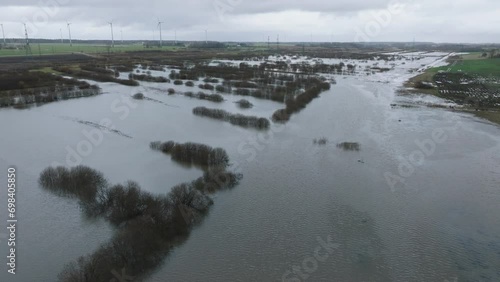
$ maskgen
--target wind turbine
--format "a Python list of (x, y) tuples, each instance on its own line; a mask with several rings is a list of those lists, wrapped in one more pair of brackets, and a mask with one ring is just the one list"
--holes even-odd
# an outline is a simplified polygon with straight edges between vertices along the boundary
[(158, 24), (160, 35), (160, 48), (162, 48), (162, 26), (161, 26), (163, 22), (160, 21), (158, 17)]
[(113, 27), (113, 23), (112, 21), (107, 23), (110, 25), (111, 31), (111, 35), (112, 39), (111, 43), (111, 47), (114, 47), (114, 38)]
[(72, 47), (72, 44), (71, 31), (70, 27), (71, 23), (67, 22), (67, 25), (69, 36), (70, 47)]
[(60, 28), (61, 41), (62, 45), (64, 42), (63, 41), (63, 37), (62, 28)]
[(3, 24), (0, 24), (2, 29), (3, 40), (3, 44), (6, 45), (6, 41), (5, 37), (4, 28)]
[(205, 34), (206, 44), (208, 44), (208, 30), (205, 29)]

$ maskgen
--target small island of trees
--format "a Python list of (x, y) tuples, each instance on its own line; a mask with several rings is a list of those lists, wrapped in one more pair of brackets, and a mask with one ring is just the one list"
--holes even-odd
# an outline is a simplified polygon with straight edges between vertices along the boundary
[(233, 114), (223, 110), (219, 109), (211, 109), (204, 107), (198, 107), (193, 109), (193, 112), (195, 115), (207, 117), (220, 120), (229, 122), (234, 125), (245, 127), (253, 127), (259, 129), (268, 129), (270, 126), (270, 121), (266, 118), (261, 118), (254, 116), (247, 116), (239, 114)]
[(194, 181), (177, 185), (170, 189), (170, 193), (163, 195), (156, 195), (143, 191), (138, 183), (131, 181), (122, 184), (110, 185), (101, 172), (85, 166), (78, 166), (73, 168), (57, 167), (49, 167), (40, 173), (39, 183), (43, 188), (58, 195), (78, 199), (80, 207), (86, 216), (104, 218), (116, 227), (116, 232), (110, 241), (100, 246), (94, 253), (80, 257), (79, 259), (66, 265), (58, 277), (60, 281), (68, 282), (79, 281), (113, 281), (115, 275), (109, 270), (125, 268), (130, 276), (142, 277), (160, 265), (173, 247), (185, 240), (194, 226), (199, 223), (208, 212), (214, 202), (209, 195), (223, 189), (233, 188), (243, 176), (226, 170), (229, 160), (224, 150), (194, 143), (178, 144), (172, 142), (160, 143), (151, 146), (171, 154), (177, 158), (199, 164), (211, 164), (204, 169), (204, 175)]

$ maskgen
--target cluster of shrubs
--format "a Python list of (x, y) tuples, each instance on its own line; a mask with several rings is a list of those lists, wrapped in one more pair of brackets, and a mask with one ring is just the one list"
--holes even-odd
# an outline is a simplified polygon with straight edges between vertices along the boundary
[(143, 65), (143, 67), (145, 66), (150, 70), (159, 71), (163, 71), (164, 73), (165, 69), (162, 65), (153, 64), (155, 65), (149, 65), (145, 64), (147, 65)]
[(87, 64), (85, 65), (80, 65), (80, 69), (83, 70), (96, 73), (103, 74), (103, 75), (116, 76), (116, 71), (106, 68), (106, 66), (102, 66), (95, 64)]
[(314, 138), (313, 143), (319, 145), (326, 145), (328, 143), (328, 139), (325, 137), (321, 137), (323, 138), (315, 139)]
[(247, 81), (237, 81), (232, 83), (233, 86), (239, 88), (256, 88), (259, 86), (256, 83)]
[(130, 73), (129, 75), (129, 79), (132, 80), (136, 80), (149, 82), (166, 83), (170, 83), (170, 81), (168, 78), (164, 77), (156, 77), (149, 74), (136, 74)]
[(91, 85), (87, 82), (70, 79), (51, 74), (39, 72), (30, 72), (26, 71), (14, 72), (0, 72), (0, 103), (0, 107), (10, 107), (23, 108), (33, 104), (37, 105), (62, 100), (84, 97), (94, 96), (101, 93), (100, 88), (96, 85)]
[(223, 148), (213, 148), (207, 145), (195, 143), (189, 143), (181, 144), (170, 141), (162, 143), (158, 141), (150, 143), (151, 149), (162, 151), (163, 153), (171, 155), (172, 159), (178, 162), (186, 163), (190, 165), (195, 165), (205, 167), (226, 167), (229, 162), (229, 157)]
[(128, 79), (128, 80), (116, 78), (114, 74), (109, 74), (107, 73), (90, 71), (82, 69), (77, 69), (69, 67), (63, 66), (53, 67), (53, 69), (57, 71), (71, 76), (76, 78), (93, 80), (101, 82), (111, 82), (120, 84), (128, 86), (137, 86), (140, 84), (136, 80)]
[(185, 85), (189, 87), (194, 87), (194, 85), (195, 85), (193, 81), (187, 81), (186, 80)]
[(317, 84), (308, 89), (304, 93), (300, 94), (295, 97), (287, 99), (285, 103), (287, 108), (278, 110), (273, 114), (273, 120), (276, 122), (287, 122), (290, 118), (291, 114), (296, 113), (300, 111), (306, 107), (311, 101), (319, 96), (322, 91), (330, 90), (330, 84), (327, 82), (322, 82), (321, 80), (317, 80)]
[(46, 169), (41, 173), (39, 181), (40, 185), (46, 189), (61, 196), (76, 197), (85, 203), (94, 201), (98, 193), (100, 193), (108, 184), (102, 173), (90, 168), (83, 166), (78, 166), (73, 168), (57, 167), (56, 168), (50, 167)]
[(135, 64), (130, 62), (121, 62), (120, 65), (117, 65), (113, 66), (114, 70), (120, 72), (132, 72), (135, 68)]
[(192, 72), (188, 69), (182, 69), (178, 72), (174, 70), (173, 69), (169, 75), (169, 78), (175, 80), (193, 80), (197, 81), (199, 76)]
[(277, 102), (283, 103), (285, 99), (288, 94), (283, 89), (277, 88), (269, 88), (265, 91), (260, 90), (256, 90), (252, 91), (253, 90), (242, 88), (238, 88), (240, 89), (236, 89), (232, 92), (236, 95), (245, 96), (251, 96), (256, 98), (263, 99), (271, 100)]
[(100, 88), (94, 85), (87, 89), (80, 89), (76, 87), (71, 88), (56, 88), (56, 90), (49, 90), (45, 88), (41, 89), (32, 89), (13, 91), (9, 91), (0, 95), (0, 107), (6, 107), (25, 108), (33, 105), (38, 106), (47, 103), (70, 99), (95, 96), (101, 94)]
[(86, 82), (80, 81), (76, 79), (70, 79), (60, 76), (48, 73), (35, 71), (0, 71), (0, 90), (3, 92), (9, 90), (36, 89), (35, 88), (43, 89), (41, 88), (51, 88), (69, 86), (75, 86), (81, 89), (90, 88), (90, 84)]
[(216, 85), (215, 90), (220, 93), (224, 93), (228, 92), (228, 90), (225, 86), (221, 85)]
[(215, 83), (215, 84), (219, 83), (219, 80), (215, 78), (208, 77), (203, 80), (205, 83)]
[(206, 84), (202, 84), (198, 85), (200, 89), (210, 90), (214, 90), (215, 88), (214, 86), (208, 83), (204, 83)]
[(132, 99), (141, 100), (145, 98), (145, 97), (143, 93), (137, 93), (132, 96), (134, 98)]
[(219, 109), (211, 109), (204, 107), (197, 107), (192, 110), (195, 115), (207, 117), (220, 120), (229, 122), (234, 125), (245, 127), (252, 127), (260, 129), (268, 129), (270, 126), (270, 121), (266, 118), (261, 118), (254, 116), (247, 116), (239, 114), (233, 114), (223, 110)]
[(126, 269), (126, 274), (137, 278), (142, 277), (160, 265), (164, 258), (175, 245), (180, 243), (187, 238), (192, 228), (202, 220), (214, 203), (209, 194), (222, 190), (234, 187), (241, 180), (241, 175), (226, 171), (225, 166), (219, 166), (206, 169), (203, 176), (190, 183), (184, 183), (173, 187), (168, 194), (155, 196), (142, 190), (137, 183), (129, 181), (124, 184), (110, 186), (101, 173), (88, 167), (81, 166), (70, 169), (59, 167), (55, 168), (49, 167), (41, 173), (39, 181), (42, 187), (58, 194), (78, 198), (82, 210), (87, 216), (104, 218), (117, 227), (116, 232), (110, 241), (100, 246), (94, 253), (80, 257), (79, 259), (66, 265), (62, 272), (58, 274), (59, 281), (112, 281), (117, 278), (111, 270)]
[(343, 142), (338, 144), (337, 143), (337, 148), (344, 149), (342, 150), (349, 151), (360, 151), (360, 144), (356, 142)]
[(245, 99), (242, 99), (236, 102), (239, 106), (240, 108), (244, 108), (245, 109), (253, 107), (253, 104), (252, 103)]
[(224, 101), (224, 99), (221, 95), (217, 94), (206, 94), (202, 92), (197, 92), (199, 93), (195, 94), (192, 92), (186, 92), (183, 94), (187, 97), (196, 98), (202, 100), (206, 100), (219, 103), (220, 102)]

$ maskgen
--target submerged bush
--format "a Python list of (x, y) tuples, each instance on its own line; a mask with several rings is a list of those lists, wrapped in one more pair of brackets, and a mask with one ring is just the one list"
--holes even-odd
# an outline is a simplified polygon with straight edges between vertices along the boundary
[(102, 173), (88, 167), (82, 166), (79, 166), (68, 169), (63, 167), (50, 167), (42, 171), (39, 180), (39, 184), (46, 189), (63, 196), (75, 197), (85, 202), (94, 201), (99, 191), (107, 187), (107, 182), (102, 174)]
[(199, 99), (204, 100), (208, 100), (214, 102), (220, 102), (224, 101), (224, 99), (221, 95), (217, 94), (206, 94), (202, 92), (199, 92), (197, 96), (198, 96)]
[(165, 83), (169, 83), (170, 81), (168, 78), (164, 77), (156, 77), (149, 74), (143, 75), (130, 73), (129, 75), (129, 79), (133, 80), (137, 80), (149, 82)]
[(240, 108), (244, 108), (245, 109), (253, 107), (253, 104), (252, 103), (245, 99), (242, 99), (236, 102), (239, 106)]
[(219, 103), (224, 101), (224, 99), (221, 95), (217, 94), (206, 94), (202, 92), (201, 91), (196, 94), (190, 91), (184, 93), (184, 96), (192, 98), (194, 98), (202, 100), (206, 100)]
[(337, 144), (337, 147), (342, 149), (346, 151), (359, 151), (360, 149), (360, 144), (355, 142), (345, 142)]
[(204, 84), (200, 84), (199, 87), (201, 89), (210, 90), (214, 90), (215, 87), (213, 85), (206, 83)]
[(219, 83), (219, 80), (215, 78), (212, 78), (208, 77), (203, 80), (205, 83)]
[(292, 97), (286, 100), (286, 108), (275, 111), (273, 115), (273, 120), (276, 122), (285, 122), (289, 120), (291, 114), (296, 113), (300, 111), (306, 107), (311, 101), (319, 96), (321, 92), (330, 89), (330, 84), (327, 82), (323, 82), (316, 78), (314, 85), (295, 97)]
[[(190, 183), (185, 183), (174, 186), (168, 194), (155, 196), (143, 191), (137, 183), (129, 181), (123, 185), (119, 184), (108, 188), (107, 183), (101, 173), (90, 168), (81, 166), (69, 170), (63, 167), (47, 168), (41, 173), (39, 181), (42, 186), (53, 192), (88, 198), (80, 203), (86, 215), (100, 216), (106, 219), (116, 227), (116, 233), (109, 242), (102, 245), (94, 253), (82, 256), (77, 260), (66, 265), (58, 277), (59, 281), (71, 282), (78, 281), (112, 281), (117, 279), (111, 270), (126, 269), (127, 275), (139, 278), (160, 265), (164, 258), (174, 246), (184, 240), (192, 228), (202, 220), (213, 204), (213, 200), (207, 194), (233, 187), (241, 180), (241, 175), (226, 171), (225, 169), (229, 160), (224, 150), (194, 143), (178, 144), (171, 142), (152, 142), (150, 146), (157, 150), (163, 150), (176, 154), (179, 147), (184, 153), (178, 156), (196, 161), (203, 159), (220, 165), (206, 168), (203, 176)], [(96, 190), (86, 197), (87, 192)]]
[(232, 123), (230, 124), (246, 127), (254, 127), (260, 129), (267, 129), (270, 127), (270, 123), (268, 119), (264, 118), (260, 118), (255, 116), (247, 116), (239, 114), (232, 114), (223, 110), (219, 109), (211, 109), (204, 107), (198, 107), (193, 109), (193, 112), (195, 115), (209, 117), (215, 119), (226, 121)]
[(133, 95), (133, 98), (139, 100), (145, 99), (144, 98), (144, 94), (142, 93), (137, 93)]
[(314, 139), (313, 142), (314, 144), (321, 145), (326, 145), (328, 143), (328, 139), (324, 137), (323, 137), (319, 139)]
[(150, 144), (150, 148), (161, 151), (166, 154), (170, 154), (173, 160), (184, 163), (206, 167), (226, 167), (229, 162), (229, 158), (225, 150), (218, 148), (213, 148), (204, 144), (192, 143), (179, 144), (172, 141), (162, 143), (157, 141)]
[(226, 92), (226, 88), (222, 85), (217, 85), (215, 88), (216, 91), (222, 93)]

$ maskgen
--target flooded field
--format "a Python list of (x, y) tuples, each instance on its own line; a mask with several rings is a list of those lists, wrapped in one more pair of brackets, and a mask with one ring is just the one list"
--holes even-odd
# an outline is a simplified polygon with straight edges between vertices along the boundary
[[(16, 165), (18, 172), (19, 264), (32, 270), (19, 272), (17, 281), (54, 281), (65, 265), (83, 255), (91, 253), (110, 238), (115, 230), (103, 220), (89, 221), (82, 216), (75, 201), (54, 196), (41, 189), (37, 182), (40, 172), (48, 166), (57, 164), (68, 166), (83, 164), (101, 171), (114, 184), (134, 179), (145, 190), (155, 194), (168, 193), (171, 186), (200, 177), (204, 171), (196, 167), (182, 166), (149, 148), (151, 141), (197, 142), (225, 149), (231, 160), (231, 168), (244, 174), (240, 184), (232, 190), (218, 193), (208, 217), (191, 234), (187, 241), (175, 249), (146, 281), (329, 281), (498, 281), (500, 257), (500, 131), (498, 126), (463, 113), (428, 107), (427, 104), (451, 105), (449, 101), (423, 95), (397, 96), (396, 92), (408, 78), (429, 66), (440, 66), (449, 53), (419, 53), (394, 54), (394, 60), (354, 60), (269, 57), (270, 62), (281, 60), (288, 63), (317, 62), (346, 65), (340, 72), (322, 74), (332, 85), (286, 123), (271, 123), (267, 130), (240, 127), (233, 124), (194, 115), (191, 110), (196, 107), (219, 109), (235, 114), (271, 119), (275, 111), (284, 107), (284, 103), (248, 96), (221, 94), (225, 100), (220, 103), (178, 95), (190, 91), (211, 94), (216, 92), (194, 87), (166, 83), (141, 81), (136, 87), (117, 84), (88, 81), (101, 87), (102, 95), (52, 103), (23, 110), (1, 109), (0, 168)], [(173, 67), (165, 66), (165, 71), (151, 70), (151, 75), (168, 77)], [(242, 109), (238, 103), (243, 97), (254, 106)], [(243, 61), (219, 61), (211, 64), (225, 63), (238, 65)], [(264, 62), (263, 58), (246, 61), (249, 65)], [(139, 92), (149, 99), (131, 99)], [(176, 94), (168, 95), (167, 88), (175, 88)], [(119, 78), (126, 79), (130, 73), (121, 72)], [(6, 253), (6, 244), (1, 244), (0, 251)], [(0, 209), (6, 209), (6, 203), (1, 201)], [(8, 281), (3, 271), (0, 280)], [(321, 146), (313, 141), (326, 140)]]

